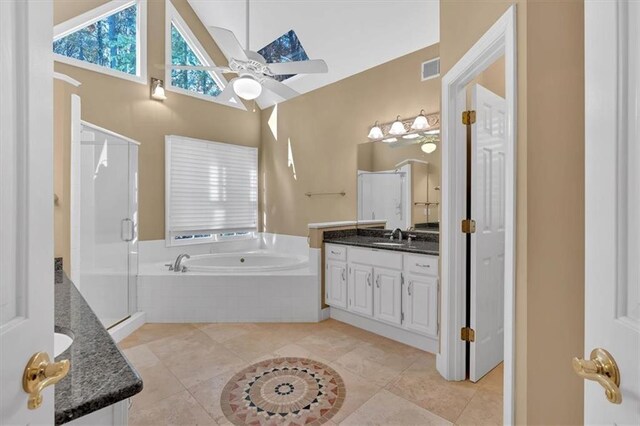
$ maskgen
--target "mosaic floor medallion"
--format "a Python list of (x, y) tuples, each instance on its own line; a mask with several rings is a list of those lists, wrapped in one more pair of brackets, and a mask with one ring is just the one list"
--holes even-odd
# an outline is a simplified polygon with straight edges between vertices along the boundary
[(236, 425), (318, 425), (323, 424), (339, 411), (346, 394), (344, 382), (337, 372), (325, 364), (307, 358), (276, 358), (254, 364), (244, 369), (232, 377), (223, 390), (221, 398), (221, 407), (227, 419)]

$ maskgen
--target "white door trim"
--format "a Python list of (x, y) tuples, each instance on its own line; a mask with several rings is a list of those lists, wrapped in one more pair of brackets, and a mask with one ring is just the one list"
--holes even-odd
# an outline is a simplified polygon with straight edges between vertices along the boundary
[(516, 49), (516, 6), (512, 5), (498, 20), (451, 69), (442, 79), (442, 164), (443, 168), (442, 195), (442, 234), (441, 254), (442, 268), (441, 333), (440, 352), (437, 356), (437, 369), (446, 380), (465, 380), (465, 347), (459, 336), (460, 329), (465, 323), (465, 306), (466, 302), (465, 285), (466, 268), (465, 264), (466, 246), (465, 236), (460, 230), (460, 224), (466, 213), (466, 131), (460, 117), (466, 106), (465, 86), (500, 57), (505, 55), (505, 75), (507, 111), (507, 142), (505, 196), (505, 249), (504, 324), (505, 328), (504, 357), (504, 424), (514, 424), (514, 374), (515, 274), (516, 186), (516, 90), (517, 86)]

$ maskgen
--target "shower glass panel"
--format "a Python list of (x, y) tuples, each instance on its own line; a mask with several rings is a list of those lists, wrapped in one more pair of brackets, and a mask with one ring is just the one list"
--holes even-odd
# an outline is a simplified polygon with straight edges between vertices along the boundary
[(80, 256), (80, 291), (104, 325), (108, 328), (129, 317), (135, 306), (134, 293), (137, 270), (137, 145), (111, 132), (83, 124), (81, 151), (81, 169)]

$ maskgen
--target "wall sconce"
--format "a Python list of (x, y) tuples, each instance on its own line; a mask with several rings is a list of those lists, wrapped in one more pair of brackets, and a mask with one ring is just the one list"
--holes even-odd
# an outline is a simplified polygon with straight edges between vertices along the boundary
[(406, 129), (404, 125), (400, 119), (400, 116), (397, 116), (396, 120), (391, 126), (390, 131), (389, 129), (389, 134), (396, 136), (406, 133)]
[(158, 79), (154, 78), (151, 78), (151, 98), (153, 99), (162, 101), (167, 99), (166, 97), (163, 80)]
[(427, 118), (426, 118), (424, 110), (421, 110), (420, 115), (417, 116), (414, 121), (411, 127), (411, 129), (416, 130), (424, 130), (430, 127)]
[(368, 135), (369, 140), (370, 139), (379, 139), (383, 137), (383, 133), (380, 127), (379, 126), (377, 120), (374, 125), (371, 129)]

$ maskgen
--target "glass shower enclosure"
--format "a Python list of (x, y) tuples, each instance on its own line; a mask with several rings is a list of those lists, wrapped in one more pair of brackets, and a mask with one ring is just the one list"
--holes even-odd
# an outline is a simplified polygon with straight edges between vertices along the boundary
[(107, 329), (127, 319), (135, 311), (138, 241), (137, 232), (138, 226), (138, 143), (128, 138), (86, 122), (82, 122), (82, 134), (80, 148), (80, 217), (79, 283), (76, 283), (82, 294)]

